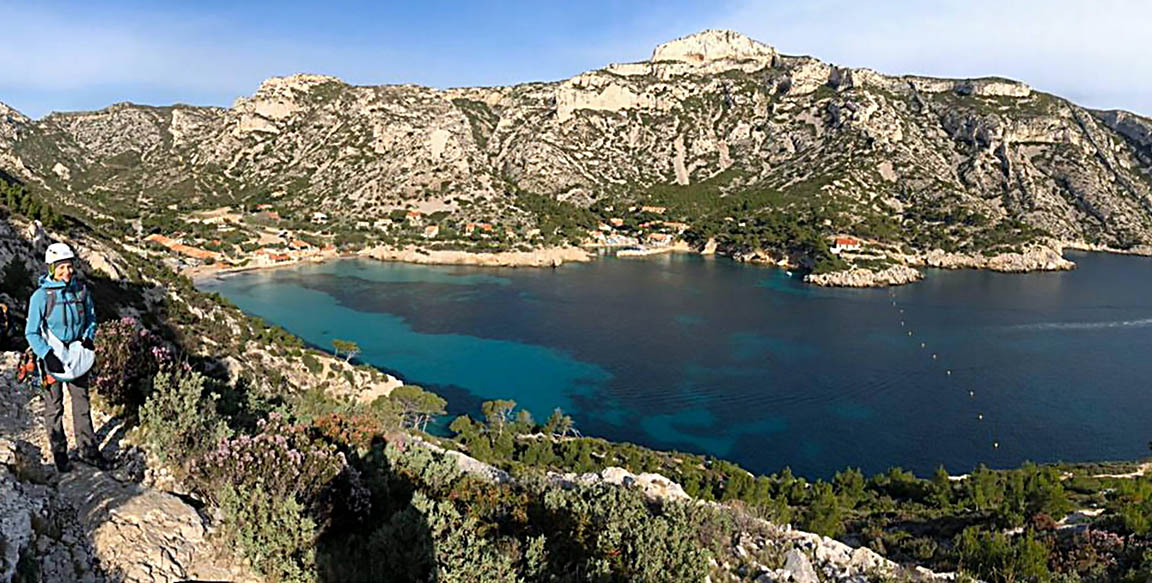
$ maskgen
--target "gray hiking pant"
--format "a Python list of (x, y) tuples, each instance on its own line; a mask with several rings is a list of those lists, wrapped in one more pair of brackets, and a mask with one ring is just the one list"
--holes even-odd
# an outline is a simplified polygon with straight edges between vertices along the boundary
[(58, 382), (45, 386), (45, 397), (44, 422), (53, 453), (67, 453), (68, 446), (63, 426), (64, 411), (63, 402), (63, 387), (68, 387), (72, 407), (73, 421), (78, 450), (83, 454), (95, 449), (97, 444), (90, 411), (88, 384), (88, 376), (86, 375), (78, 379), (66, 383)]

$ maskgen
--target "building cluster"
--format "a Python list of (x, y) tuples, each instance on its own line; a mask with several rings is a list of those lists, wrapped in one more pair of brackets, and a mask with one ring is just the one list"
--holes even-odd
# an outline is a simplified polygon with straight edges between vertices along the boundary
[[(263, 247), (255, 250), (249, 258), (252, 266), (270, 265), (298, 261), (318, 256), (325, 252), (335, 251), (335, 247), (329, 243), (321, 247), (299, 239), (290, 239), (285, 248), (273, 247)], [(150, 234), (142, 239), (146, 242), (157, 244), (185, 257), (184, 263), (189, 263), (193, 265), (210, 260), (214, 263), (235, 264), (221, 253), (186, 244), (181, 240), (158, 234)], [(221, 245), (220, 240), (213, 240), (212, 244)], [(289, 235), (286, 231), (279, 233), (284, 236)]]
[(145, 237), (144, 241), (158, 244), (170, 250), (185, 256), (202, 261), (210, 259), (214, 261), (221, 261), (223, 257), (221, 253), (200, 248), (184, 244), (182, 241), (174, 239), (158, 234), (152, 234)]
[[(638, 225), (638, 233), (624, 233), (617, 231), (625, 226), (625, 219), (618, 217), (608, 217), (606, 221), (598, 224), (596, 230), (589, 231), (589, 237), (594, 245), (617, 247), (646, 246), (650, 248), (656, 248), (669, 246), (673, 244), (678, 236), (690, 228), (689, 224), (681, 222), (660, 220), (647, 221)], [(666, 211), (666, 207), (650, 206), (630, 207), (629, 211), (638, 211), (655, 214), (662, 214)]]

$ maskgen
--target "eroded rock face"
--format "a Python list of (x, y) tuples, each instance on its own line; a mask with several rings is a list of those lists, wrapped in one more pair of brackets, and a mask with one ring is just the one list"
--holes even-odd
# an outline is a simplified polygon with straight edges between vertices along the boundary
[(935, 250), (919, 257), (912, 258), (911, 262), (921, 265), (947, 269), (970, 268), (987, 269), (1004, 272), (1054, 271), (1075, 269), (1075, 264), (1062, 256), (1059, 250), (1047, 246), (1040, 245), (1031, 247), (1019, 253), (1005, 253), (988, 256), (972, 256)]
[(205, 539), (206, 531), (202, 519), (196, 510), (172, 494), (119, 482), (109, 474), (85, 467), (78, 467), (61, 479), (58, 488), (59, 496), (74, 506), (96, 555), (105, 569), (119, 574), (126, 583), (168, 583), (190, 579), (229, 580), (235, 575), (217, 564)]
[(628, 487), (635, 487), (643, 491), (649, 499), (662, 502), (683, 501), (691, 499), (677, 483), (659, 474), (651, 473), (634, 474), (625, 469), (617, 467), (609, 467), (598, 473), (576, 474), (572, 473), (560, 474), (550, 474), (550, 478), (556, 483), (569, 486), (604, 483)]
[(7, 468), (0, 468), (0, 542), (0, 581), (6, 583), (11, 582), (15, 576), (17, 567), (24, 557), (33, 553), (35, 534), (32, 528), (32, 520), (37, 510), (30, 499), (21, 491)]
[[(514, 232), (528, 233), (541, 226), (541, 216), (511, 193), (515, 188), (582, 206), (604, 199), (630, 205), (654, 190), (675, 184), (702, 197), (753, 191), (782, 193), (774, 210), (808, 216), (808, 201), (821, 200), (809, 208), (835, 209), (834, 223), (846, 234), (884, 223), (890, 244), (914, 244), (917, 253), (931, 252), (913, 232), (940, 217), (950, 218), (940, 235), (978, 263), (982, 249), (971, 242), (993, 240), (1023, 224), (1029, 228), (1014, 245), (1038, 243), (1045, 238), (1110, 249), (1141, 249), (1152, 244), (1152, 121), (1127, 112), (1093, 112), (1006, 78), (943, 79), (834, 66), (811, 57), (788, 56), (736, 32), (709, 30), (660, 45), (648, 61), (613, 65), (560, 81), (503, 87), (438, 89), (410, 86), (355, 87), (329, 76), (299, 75), (270, 79), (229, 108), (113, 106), (100, 111), (53, 115), (37, 122), (0, 108), (0, 169), (103, 213), (121, 213), (126, 203), (143, 213), (169, 207), (226, 205), (242, 192), (272, 193), (286, 212), (309, 214), (320, 209), (335, 219), (378, 220), (397, 207), (449, 212), (455, 222), (498, 220)], [(718, 245), (719, 254), (750, 253), (746, 247)]]
[(772, 47), (730, 30), (707, 30), (659, 45), (653, 52), (650, 61), (655, 62), (675, 61), (696, 64), (723, 60), (740, 61), (757, 61), (765, 65), (770, 65), (777, 55), (776, 50)]

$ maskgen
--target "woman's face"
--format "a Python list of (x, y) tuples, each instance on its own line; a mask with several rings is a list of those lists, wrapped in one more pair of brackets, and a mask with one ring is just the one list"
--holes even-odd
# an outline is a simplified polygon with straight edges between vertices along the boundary
[(53, 265), (53, 274), (55, 279), (59, 281), (70, 282), (74, 274), (74, 267), (72, 261), (62, 261)]

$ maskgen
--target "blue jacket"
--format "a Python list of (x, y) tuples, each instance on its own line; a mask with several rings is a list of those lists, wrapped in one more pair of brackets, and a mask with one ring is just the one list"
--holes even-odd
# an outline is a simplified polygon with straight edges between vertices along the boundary
[[(93, 301), (90, 292), (85, 290), (84, 284), (74, 277), (69, 284), (51, 279), (47, 276), (41, 276), (40, 286), (30, 298), (26, 323), (25, 336), (30, 346), (38, 357), (44, 358), (51, 350), (46, 338), (40, 331), (43, 325), (66, 345), (74, 341), (94, 338), (97, 327)], [(49, 289), (55, 290), (56, 301), (51, 313), (46, 313)]]

